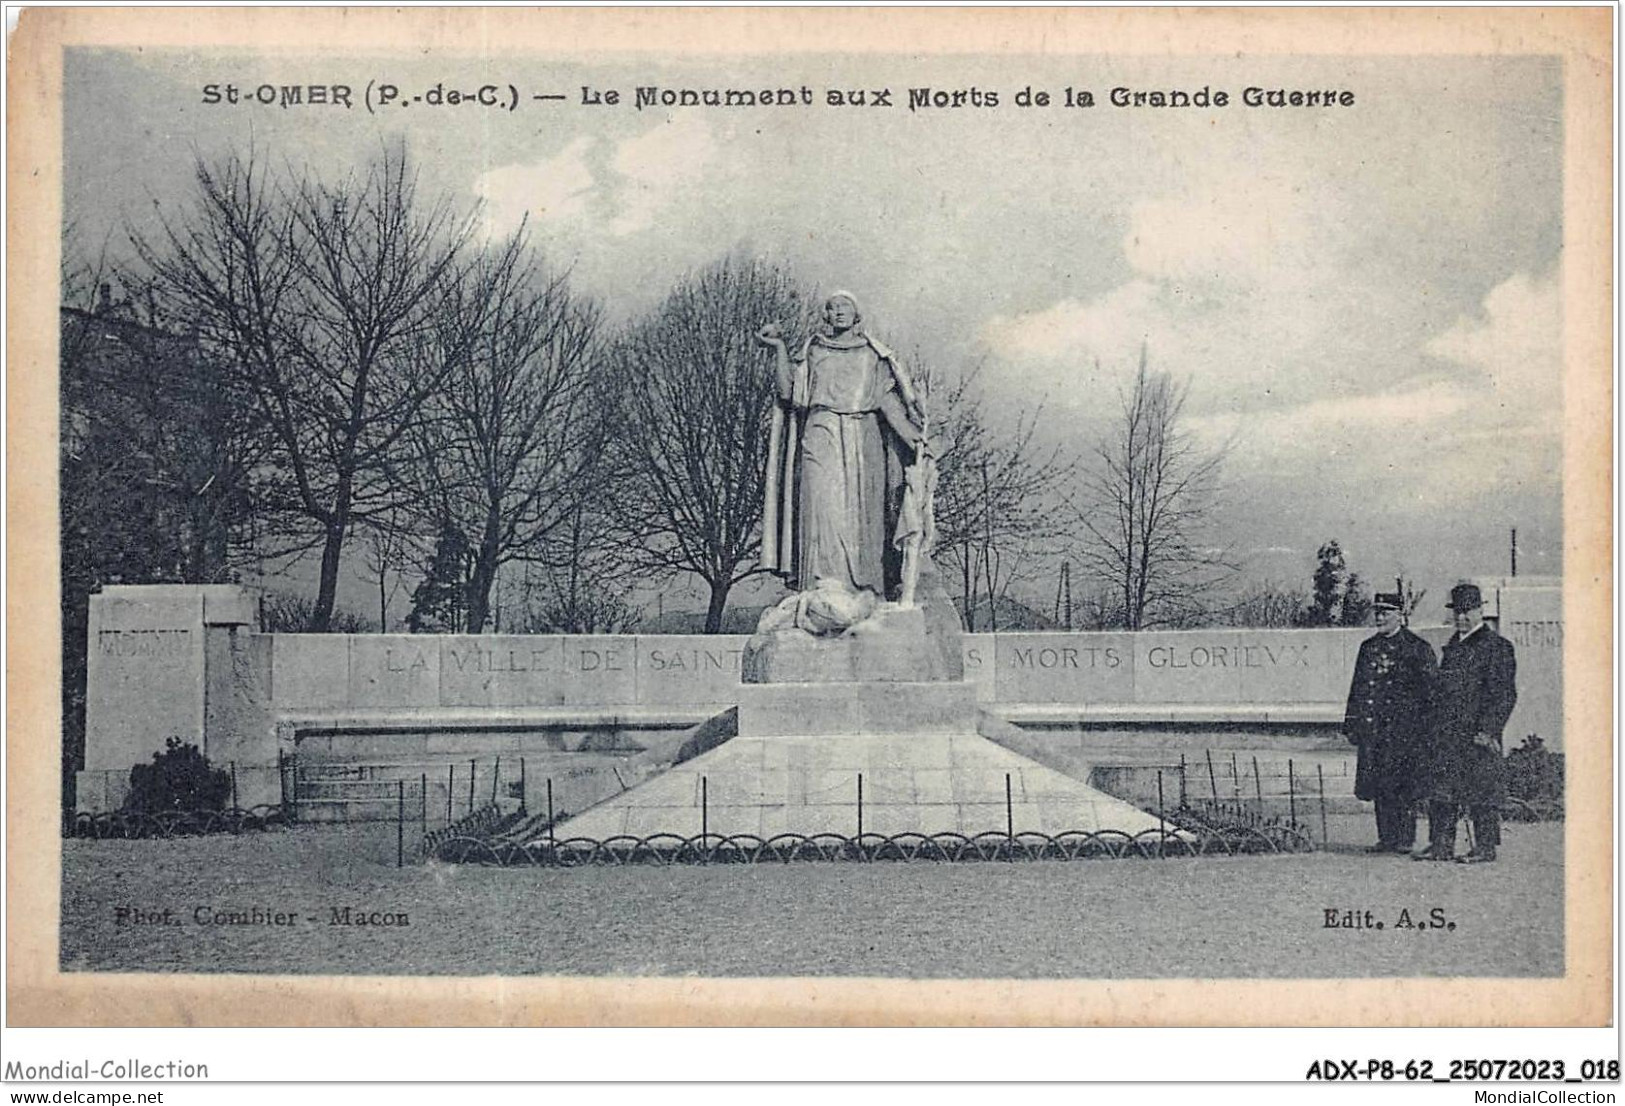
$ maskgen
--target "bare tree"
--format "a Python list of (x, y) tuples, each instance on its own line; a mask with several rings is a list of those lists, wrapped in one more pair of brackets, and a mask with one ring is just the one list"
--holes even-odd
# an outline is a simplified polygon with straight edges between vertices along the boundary
[[(622, 633), (636, 629), (642, 618), (609, 547), (611, 523), (595, 499), (580, 496), (568, 521), (553, 535), (554, 558), (548, 563), (526, 562), (521, 583), (522, 631), (536, 633)], [(588, 486), (599, 486), (594, 480)]]
[(998, 630), (997, 610), (1012, 584), (1035, 574), (1066, 532), (1057, 494), (1073, 473), (1057, 447), (1045, 451), (1034, 439), (1041, 410), (1018, 412), (1014, 424), (1002, 433), (990, 424), (978, 383), (980, 365), (944, 388), (929, 370), (923, 372), (920, 393), (925, 396), (933, 417), (932, 437), (940, 431), (944, 443), (936, 495), (937, 557), (957, 579), (966, 628), (974, 633), (979, 609), (985, 602), (991, 630)]
[[(312, 623), (312, 601), (310, 597), (281, 591), (271, 591), (264, 595), (261, 605), (261, 630), (268, 633), (299, 633), (307, 631)], [(366, 618), (354, 612), (340, 608), (334, 611), (327, 633), (358, 634), (373, 632), (373, 628)]]
[(1119, 416), (1098, 445), (1082, 480), (1078, 515), (1085, 532), (1084, 564), (1115, 593), (1124, 629), (1135, 630), (1190, 623), (1204, 614), (1235, 568), (1223, 550), (1204, 544), (1217, 504), (1223, 450), (1206, 451), (1199, 447), (1180, 423), (1189, 383), (1177, 385), (1169, 373), (1148, 371), (1144, 348), (1132, 390), (1122, 398)]
[(403, 588), (403, 567), (414, 559), (416, 531), (404, 523), (399, 511), (391, 510), (375, 516), (365, 523), (362, 544), (362, 566), (364, 578), (377, 586), (380, 632), (388, 633), (389, 621), (388, 615), (390, 600)]
[(443, 313), (443, 303), (461, 287), (471, 224), (443, 200), (424, 204), (404, 150), (388, 150), (361, 174), (332, 184), (312, 179), (276, 182), (251, 156), (197, 166), (198, 203), (190, 213), (165, 219), (159, 236), (134, 239), (172, 318), (182, 321), (236, 370), (252, 390), (261, 418), (276, 444), (282, 480), (274, 506), (296, 522), (303, 548), (321, 548), (321, 566), (311, 629), (326, 630), (332, 617), (342, 553), (353, 523), (390, 502), (393, 491), (382, 475), (425, 399), (467, 352), (467, 338), (451, 329), (461, 316)]
[(517, 560), (546, 560), (551, 536), (571, 519), (580, 496), (594, 494), (586, 477), (603, 431), (600, 412), (592, 402), (600, 324), (598, 307), (571, 292), (563, 274), (546, 275), (529, 251), (522, 231), (478, 259), (444, 310), (461, 318), (450, 327), (455, 341), (469, 342), (468, 356), (447, 356), (449, 371), (425, 407), (411, 438), (411, 459), (404, 472), (424, 521), (459, 529), (469, 544), (470, 570), (466, 586), (466, 628), (477, 633), (490, 621), (492, 589), (501, 566)]
[(1303, 612), (1309, 603), (1309, 595), (1306, 589), (1266, 580), (1250, 583), (1224, 613), (1224, 622), (1230, 626), (1283, 628), (1300, 625)]
[(681, 280), (661, 305), (631, 328), (612, 353), (619, 427), (608, 443), (614, 451), (614, 512), (627, 565), (649, 573), (694, 573), (710, 590), (705, 632), (719, 633), (730, 588), (756, 572), (767, 446), (767, 416), (775, 389), (772, 369), (752, 336), (765, 321), (802, 324), (806, 297), (784, 270), (763, 262), (728, 259)]
[(1100, 631), (1123, 627), (1124, 621), (1120, 605), (1120, 595), (1116, 590), (1100, 585), (1083, 592), (1075, 604), (1075, 628), (1087, 631)]
[(61, 515), (64, 551), (77, 569), (101, 563), (84, 577), (87, 584), (104, 580), (218, 582), (233, 571), (233, 554), (247, 534), (257, 473), (267, 442), (251, 413), (252, 400), (223, 366), (210, 359), (192, 337), (156, 328), (141, 303), (115, 294), (124, 285), (111, 268), (99, 269), (78, 289), (92, 306), (61, 311)]

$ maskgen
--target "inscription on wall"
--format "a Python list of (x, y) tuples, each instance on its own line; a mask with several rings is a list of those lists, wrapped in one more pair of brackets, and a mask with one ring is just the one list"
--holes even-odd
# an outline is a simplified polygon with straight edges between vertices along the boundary
[(127, 770), (131, 764), (148, 762), (168, 737), (176, 736), (207, 749), (205, 738), (205, 664), (202, 596), (197, 591), (114, 587), (90, 598), (86, 714), (86, 768)]
[(1257, 668), (1283, 666), (1311, 667), (1310, 646), (1306, 644), (1263, 644), (1168, 646), (1154, 646), (1147, 651), (1147, 663), (1153, 668)]
[(390, 673), (412, 673), (429, 670), (430, 665), (427, 657), (422, 650), (398, 650), (394, 648), (387, 648), (384, 655), (383, 670)]
[(1562, 621), (1549, 620), (1545, 621), (1508, 621), (1503, 624), (1502, 633), (1517, 647), (1540, 647), (1561, 648), (1563, 644), (1564, 625)]
[(685, 672), (698, 675), (707, 672), (739, 672), (743, 648), (722, 649), (700, 648), (670, 649), (653, 646), (647, 652), (649, 670), (655, 672)]
[(994, 643), (975, 642), (982, 656), (973, 659), (967, 649), (967, 670), (974, 672), (989, 664), (997, 669), (996, 700), (1021, 703), (1156, 704), (1335, 702), (1346, 695), (1351, 652), (1363, 635), (1359, 630), (1293, 631), (1217, 630), (1213, 631), (1149, 631), (1137, 633), (1021, 634), (999, 635)]
[(1019, 668), (1053, 669), (1058, 668), (1118, 668), (1123, 662), (1123, 656), (1116, 647), (1061, 646), (1057, 647), (1012, 647), (1013, 664)]
[(539, 671), (544, 668), (550, 651), (546, 649), (500, 649), (469, 647), (461, 648), (447, 646), (446, 653), (454, 670), (460, 673), (506, 673)]
[(644, 704), (663, 702), (685, 705), (731, 705), (737, 702), (742, 656), (747, 638), (740, 635), (715, 636), (703, 635), (663, 635), (635, 639), (635, 652), (637, 700)]
[(1123, 634), (1023, 634), (999, 635), (981, 645), (984, 657), (996, 670), (990, 697), (997, 701), (1044, 703), (1051, 702), (1093, 702), (1132, 698), (1135, 661), (1133, 637)]
[[(402, 635), (278, 635), (274, 685), (278, 707), (338, 707), (623, 705), (724, 706), (735, 702), (745, 636), (667, 635), (417, 637)], [(1279, 630), (1154, 631), (1141, 633), (965, 635), (963, 650), (967, 677), (980, 685), (982, 699), (992, 702), (1106, 704), (1337, 704), (1346, 696), (1354, 654), (1367, 630)], [(1543, 609), (1503, 614), (1503, 629), (1520, 649), (1520, 700), (1534, 708), (1545, 685), (1555, 705), (1559, 697), (1563, 622)], [(100, 659), (139, 665), (141, 657), (184, 647), (185, 631), (120, 633), (108, 629), (98, 637)], [(1556, 731), (1553, 722), (1542, 720), (1539, 732)]]
[(1521, 587), (1508, 580), (1497, 587), (1500, 633), (1512, 643), (1517, 653), (1517, 703), (1504, 732), (1509, 749), (1529, 735), (1538, 735), (1549, 749), (1562, 750), (1564, 734), (1564, 657), (1566, 630), (1561, 589), (1556, 587)]
[(104, 656), (119, 657), (159, 656), (174, 657), (187, 655), (192, 647), (190, 640), (191, 631), (184, 629), (116, 629), (98, 631), (99, 649)]
[(631, 668), (629, 650), (614, 648), (600, 648), (580, 646), (571, 651), (578, 672), (621, 672)]

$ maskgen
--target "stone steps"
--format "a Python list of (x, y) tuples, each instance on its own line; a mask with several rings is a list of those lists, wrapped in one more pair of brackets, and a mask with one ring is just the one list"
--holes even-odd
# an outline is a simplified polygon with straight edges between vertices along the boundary
[(1158, 827), (1157, 817), (972, 733), (844, 734), (741, 736), (566, 821), (557, 829), (558, 837), (580, 836), (601, 840), (623, 835), (646, 837), (659, 833), (772, 836), (783, 833), (855, 835), (860, 830), (859, 776), (862, 780), (861, 824), (864, 833), (959, 833), (968, 837), (987, 832), (1090, 832), (1111, 829), (1131, 834)]

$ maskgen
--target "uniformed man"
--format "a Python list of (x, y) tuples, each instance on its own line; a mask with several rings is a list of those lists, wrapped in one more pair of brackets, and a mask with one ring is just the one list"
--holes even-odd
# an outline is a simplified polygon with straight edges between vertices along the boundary
[(1378, 632), (1361, 643), (1348, 698), (1343, 733), (1358, 749), (1355, 796), (1374, 803), (1378, 840), (1365, 851), (1372, 853), (1408, 853), (1415, 841), (1419, 762), (1427, 747), (1430, 705), (1437, 664), (1432, 647), (1402, 624), (1403, 598), (1398, 594), (1378, 593), (1373, 602)]
[[(1457, 630), (1443, 650), (1435, 699), (1429, 792), (1430, 844), (1415, 859), (1480, 863), (1495, 861), (1500, 838), (1500, 808), (1506, 797), (1506, 774), (1501, 737), (1516, 700), (1514, 647), (1483, 621), (1481, 589), (1470, 583), (1453, 587), (1449, 605)], [(1467, 806), (1474, 842), (1470, 852), (1455, 859), (1456, 825), (1460, 806)]]

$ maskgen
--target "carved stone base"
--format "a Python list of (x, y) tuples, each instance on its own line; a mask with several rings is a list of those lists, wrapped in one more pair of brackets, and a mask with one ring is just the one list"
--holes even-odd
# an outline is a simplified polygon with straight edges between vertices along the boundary
[(783, 736), (974, 733), (979, 713), (975, 685), (964, 682), (890, 682), (867, 680), (842, 683), (759, 684), (741, 687), (737, 727), (739, 735), (750, 738)]
[[(947, 662), (940, 642), (928, 632), (926, 613), (920, 608), (903, 609), (883, 604), (875, 613), (843, 634), (819, 637), (791, 625), (752, 636), (742, 656), (742, 682), (749, 684), (790, 683), (921, 682), (960, 680), (963, 674), (962, 662), (956, 672)], [(954, 659), (959, 659), (958, 640), (953, 641)]]
[(822, 592), (800, 593), (764, 613), (757, 631), (746, 645), (742, 659), (743, 684), (880, 682), (884, 683), (960, 681), (963, 677), (960, 619), (929, 557), (922, 557), (917, 606), (902, 608), (893, 603), (868, 604), (850, 626), (838, 632), (814, 632), (829, 623), (822, 612), (835, 611), (839, 605)]

